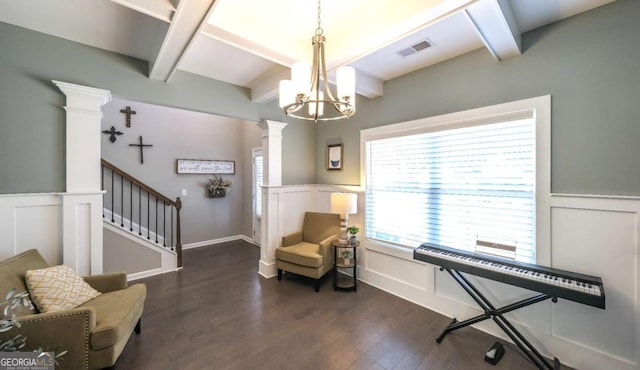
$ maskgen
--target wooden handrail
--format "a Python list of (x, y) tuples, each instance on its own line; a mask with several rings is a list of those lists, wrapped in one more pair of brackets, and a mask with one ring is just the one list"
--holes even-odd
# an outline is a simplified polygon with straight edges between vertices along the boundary
[[(116, 173), (129, 182), (147, 193), (156, 197), (156, 199), (161, 201), (168, 205), (175, 207), (176, 211), (176, 243), (175, 247), (177, 256), (177, 267), (182, 267), (182, 255), (181, 232), (180, 211), (182, 207), (182, 202), (179, 196), (174, 200), (173, 200), (147, 185), (133, 176), (120, 169), (106, 160), (101, 159), (102, 166), (112, 171), (112, 173)], [(158, 231), (156, 230), (156, 236)]]
[(158, 191), (145, 184), (131, 175), (120, 169), (109, 162), (101, 158), (102, 165), (110, 169), (114, 172), (120, 175), (124, 178), (128, 180), (135, 185), (157, 197), (161, 200), (167, 203), (172, 205), (177, 208), (177, 202), (169, 198)]

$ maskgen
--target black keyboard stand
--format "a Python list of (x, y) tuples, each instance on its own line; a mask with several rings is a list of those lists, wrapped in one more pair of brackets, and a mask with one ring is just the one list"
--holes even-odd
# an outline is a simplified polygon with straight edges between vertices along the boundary
[(461, 272), (447, 268), (440, 268), (440, 270), (446, 270), (484, 311), (484, 314), (459, 322), (454, 318), (452, 321), (436, 340), (439, 344), (447, 334), (458, 329), (486, 320), (490, 318), (503, 330), (528, 358), (541, 370), (547, 369), (554, 370), (560, 369), (560, 361), (555, 357), (553, 365), (534, 348), (524, 337), (503, 315), (508, 312), (540, 302), (549, 299), (556, 303), (557, 298), (544, 293), (528, 298), (519, 301), (500, 308), (495, 308), (487, 298), (472, 284), (467, 280)]

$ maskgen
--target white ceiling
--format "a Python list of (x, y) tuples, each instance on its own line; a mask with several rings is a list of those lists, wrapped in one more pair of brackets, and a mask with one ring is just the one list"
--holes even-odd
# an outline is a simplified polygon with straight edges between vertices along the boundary
[[(307, 0), (29, 0), (3, 1), (0, 21), (148, 61), (150, 66), (149, 78), (169, 81), (177, 69), (249, 88), (254, 102), (266, 102), (276, 98), (278, 81), (289, 77), (289, 66), (295, 61), (309, 61), (311, 54), (311, 40), (317, 25), (317, 0)], [(520, 55), (520, 37), (522, 33), (614, 1), (610, 0), (322, 0), (321, 24), (326, 40), (327, 65), (330, 70), (348, 64), (357, 69), (357, 93), (371, 98), (383, 95), (383, 82), (480, 48), (486, 48), (497, 61)], [(425, 40), (433, 46), (405, 57), (397, 53)]]

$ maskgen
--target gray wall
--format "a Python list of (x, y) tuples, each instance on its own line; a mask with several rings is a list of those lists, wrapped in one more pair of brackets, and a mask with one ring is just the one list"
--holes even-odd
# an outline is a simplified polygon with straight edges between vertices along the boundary
[[(182, 229), (182, 243), (186, 244), (216, 239), (246, 233), (244, 203), (251, 203), (251, 149), (256, 143), (260, 145), (262, 133), (255, 123), (208, 114), (126, 100), (115, 99), (103, 107), (102, 131), (113, 126), (124, 134), (119, 136), (114, 144), (109, 141), (109, 135), (102, 135), (102, 157), (116, 166), (170, 198), (181, 197), (183, 205), (181, 213)], [(232, 175), (221, 175), (224, 179), (232, 181), (232, 188), (225, 198), (209, 199), (204, 187), (212, 175), (175, 174), (175, 162), (177, 158), (190, 159), (235, 160), (236, 173)], [(136, 111), (130, 128), (125, 127), (124, 116), (119, 110), (129, 106)], [(144, 149), (144, 164), (140, 164), (140, 149), (128, 145), (138, 143), (139, 136), (143, 136), (144, 143), (154, 145)], [(187, 196), (181, 196), (181, 189), (187, 189)]]
[(105, 228), (103, 234), (104, 243), (103, 262), (104, 267), (103, 269), (104, 273), (112, 273), (124, 271), (130, 274), (151, 270), (161, 266), (161, 254), (155, 251)]
[[(256, 121), (268, 119), (290, 123), (283, 131), (283, 184), (322, 183), (359, 184), (359, 129), (366, 128), (548, 94), (552, 94), (552, 191), (563, 193), (582, 193), (640, 195), (640, 173), (635, 163), (639, 156), (640, 78), (636, 65), (640, 57), (635, 38), (640, 32), (640, 24), (634, 16), (640, 13), (640, 1), (619, 0), (611, 4), (525, 34), (523, 38), (523, 55), (496, 63), (484, 49), (476, 51), (385, 83), (383, 97), (371, 100), (358, 96), (358, 114), (348, 121), (316, 124), (285, 119), (276, 104), (252, 104), (246, 89), (180, 72), (168, 83), (150, 80), (146, 77), (147, 63), (142, 61), (0, 23), (0, 183), (0, 193), (64, 191), (64, 134), (63, 95), (49, 82), (53, 79), (108, 89), (117, 97)], [(344, 142), (345, 170), (327, 172), (324, 165), (326, 143)]]
[[(637, 162), (640, 157), (640, 50), (637, 39), (640, 34), (640, 0), (619, 0), (611, 4), (527, 33), (523, 37), (524, 55), (497, 62), (482, 49), (393, 80), (384, 85), (384, 96), (373, 100), (362, 99), (358, 100), (358, 113), (348, 121), (319, 125), (317, 130), (316, 181), (320, 183), (360, 184), (359, 129), (389, 124), (548, 94), (552, 95), (552, 192), (562, 193), (640, 195), (640, 170)], [(324, 171), (325, 145), (336, 141), (344, 142), (344, 171)]]
[(64, 129), (64, 96), (50, 81), (57, 80), (110, 90), (115, 97), (153, 104), (176, 107), (257, 122), (263, 118), (290, 123), (283, 134), (283, 143), (288, 146), (290, 155), (283, 157), (283, 183), (313, 182), (314, 170), (314, 154), (306, 151), (314, 145), (312, 139), (315, 126), (286, 119), (276, 103), (266, 104), (250, 103), (248, 89), (179, 71), (168, 83), (147, 79), (148, 64), (144, 61), (71, 42), (0, 22), (0, 193), (56, 192), (65, 190)]

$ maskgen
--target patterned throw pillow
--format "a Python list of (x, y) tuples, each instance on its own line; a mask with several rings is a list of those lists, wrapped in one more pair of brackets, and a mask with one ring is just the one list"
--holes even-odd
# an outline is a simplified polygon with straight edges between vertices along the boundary
[(25, 280), (32, 300), (42, 313), (69, 309), (74, 308), (102, 294), (93, 288), (88, 284), (70, 268), (64, 265), (55, 266), (36, 270), (28, 270), (25, 274)]

